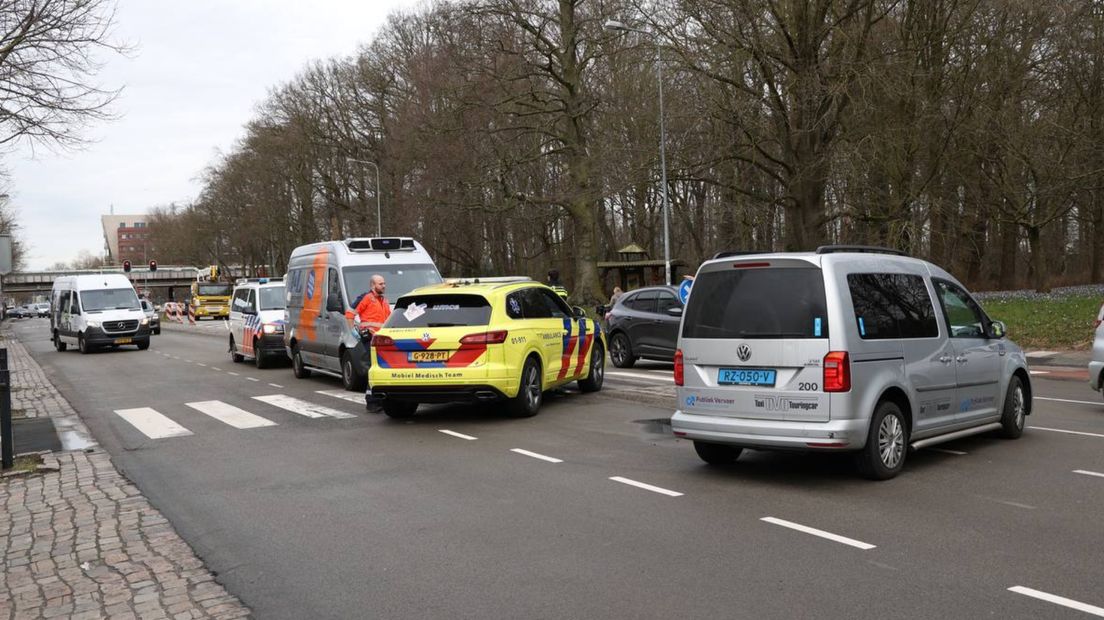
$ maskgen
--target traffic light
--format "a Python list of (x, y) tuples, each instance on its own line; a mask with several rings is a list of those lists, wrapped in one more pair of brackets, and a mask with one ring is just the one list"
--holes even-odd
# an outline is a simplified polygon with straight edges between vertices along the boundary
[(124, 260), (123, 263), (123, 268), (124, 272), (129, 273), (131, 272), (131, 262), (128, 260)]
[(149, 271), (154, 273), (157, 269), (157, 264), (156, 260), (150, 260), (149, 263)]

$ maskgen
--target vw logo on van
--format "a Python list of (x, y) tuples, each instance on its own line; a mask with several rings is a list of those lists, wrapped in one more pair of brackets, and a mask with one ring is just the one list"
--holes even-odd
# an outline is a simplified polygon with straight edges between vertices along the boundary
[(745, 362), (749, 360), (751, 356), (751, 349), (745, 344), (739, 346), (737, 350), (737, 354), (740, 360)]

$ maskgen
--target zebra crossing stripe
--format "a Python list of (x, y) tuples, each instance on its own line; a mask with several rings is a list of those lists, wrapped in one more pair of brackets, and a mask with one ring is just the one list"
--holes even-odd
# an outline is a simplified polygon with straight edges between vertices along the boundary
[(220, 401), (199, 401), (185, 404), (189, 407), (236, 428), (243, 429), (270, 426), (275, 426), (276, 423), (239, 408)]
[(255, 396), (254, 399), (291, 412), (311, 418), (327, 417), (340, 418), (355, 418), (355, 415), (315, 404), (296, 398), (280, 394)]
[(115, 413), (121, 417), (149, 438), (155, 439), (193, 435), (192, 432), (152, 408), (144, 407), (129, 409), (115, 410)]
[(342, 390), (318, 390), (317, 393), (355, 403), (362, 404), (366, 403), (364, 394)]

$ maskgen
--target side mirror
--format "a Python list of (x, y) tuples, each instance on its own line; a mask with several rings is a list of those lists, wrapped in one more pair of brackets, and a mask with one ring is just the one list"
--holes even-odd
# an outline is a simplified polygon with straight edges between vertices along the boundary
[(675, 317), (681, 317), (683, 313), (683, 307), (679, 306), (674, 306), (667, 309), (666, 312), (669, 315)]
[(572, 311), (575, 318), (585, 318), (586, 314), (584, 309), (578, 306), (573, 306)]
[(1007, 326), (1001, 321), (994, 321), (990, 324), (988, 337), (991, 339), (1003, 339), (1007, 334)]

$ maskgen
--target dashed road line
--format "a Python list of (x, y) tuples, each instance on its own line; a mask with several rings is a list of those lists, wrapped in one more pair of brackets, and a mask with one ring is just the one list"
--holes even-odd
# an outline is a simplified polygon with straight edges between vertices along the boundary
[(209, 367), (214, 371), (218, 371), (221, 372), (222, 370), (221, 368), (215, 367), (211, 366), (213, 367)]
[(115, 410), (115, 413), (121, 417), (149, 438), (155, 439), (193, 435), (193, 433), (152, 408), (144, 407), (131, 409)]
[(198, 363), (195, 363), (199, 366), (203, 367), (207, 367), (207, 364), (203, 363), (196, 362)]
[(560, 463), (564, 462), (560, 459), (543, 455), (522, 449), (511, 449), (511, 451), (516, 453), (552, 463)]
[(231, 371), (227, 371), (227, 375), (228, 374), (232, 376), (240, 376), (240, 374), (236, 372)]
[(259, 379), (252, 377), (246, 377), (246, 378), (248, 381), (259, 382)]
[(445, 429), (439, 429), (439, 432), (448, 435), (462, 439), (472, 441), (476, 440), (477, 438), (473, 436), (467, 435), (453, 431)]
[(241, 429), (275, 426), (276, 423), (236, 407), (220, 401), (199, 401), (185, 404), (189, 407), (236, 428)]
[(1073, 470), (1072, 474), (1073, 473), (1089, 476), (1098, 477), (1104, 478), (1104, 473), (1096, 472), (1085, 470)]
[(1061, 433), (1068, 434), (1101, 438), (1104, 438), (1104, 434), (1093, 433), (1052, 428), (1031, 426), (1027, 429), (1034, 430), (1038, 430)]
[(1104, 403), (1095, 401), (1074, 400), (1049, 397), (1033, 396), (1033, 400), (1038, 400), (1056, 402), (1092, 405), (1102, 405)]
[(283, 389), (285, 387), (283, 386), (278, 384), (272, 383), (268, 383), (269, 386), (274, 387), (279, 389)]
[(1044, 371), (1033, 370), (1029, 371), (1031, 375), (1044, 375), (1051, 374), (1050, 371)]
[(673, 384), (673, 378), (674, 377), (656, 374), (646, 374), (622, 371), (613, 371), (607, 370), (605, 375), (614, 377), (654, 381)]
[(1104, 608), (1091, 605), (1071, 599), (1022, 586), (1009, 587), (1009, 591), (1041, 600), (1100, 617), (1104, 617)]
[(837, 542), (864, 550), (869, 550), (877, 547), (874, 545), (821, 530), (773, 517), (763, 517), (762, 521), (770, 523)]
[(682, 493), (644, 483), (619, 476), (610, 477), (609, 480), (661, 494), (673, 497), (678, 497), (684, 495)]

